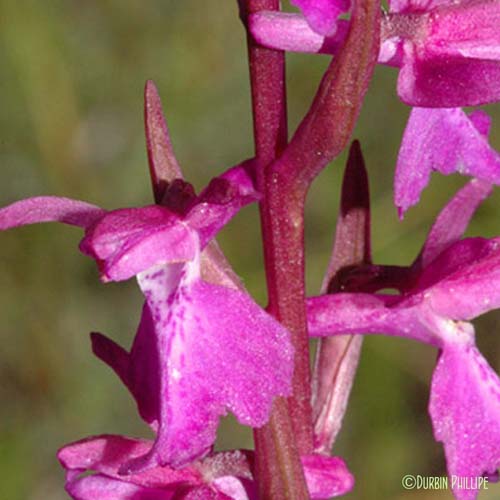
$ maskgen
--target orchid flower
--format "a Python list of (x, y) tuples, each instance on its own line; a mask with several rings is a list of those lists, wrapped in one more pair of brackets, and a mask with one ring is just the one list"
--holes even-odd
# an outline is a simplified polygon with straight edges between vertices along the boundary
[[(76, 500), (93, 500), (97, 498), (105, 500), (151, 500), (186, 499), (209, 500), (258, 500), (257, 490), (254, 480), (253, 464), (254, 458), (253, 452), (236, 450), (211, 454), (180, 469), (175, 469), (168, 467), (155, 467), (148, 470), (127, 475), (121, 474), (121, 465), (149, 453), (153, 445), (151, 441), (134, 439), (113, 435), (103, 435), (85, 439), (68, 445), (59, 451), (58, 457), (66, 472), (66, 489), (71, 497)], [(342, 495), (353, 487), (353, 478), (341, 458), (318, 455), (309, 455), (301, 458), (311, 499), (324, 499)]]
[[(47, 221), (57, 221), (85, 228), (85, 235), (79, 247), (82, 251), (97, 261), (102, 281), (121, 281), (136, 275), (147, 304), (129, 366), (123, 352), (117, 350), (108, 361), (130, 387), (143, 386), (140, 391), (133, 389), (142, 415), (158, 432), (157, 440), (149, 455), (130, 467), (141, 468), (162, 464), (179, 466), (208, 452), (215, 438), (218, 417), (230, 409), (242, 423), (256, 427), (266, 423), (274, 396), (289, 394), (293, 354), (287, 331), (241, 290), (204, 282), (200, 276), (200, 252), (215, 235), (240, 208), (255, 199), (256, 194), (243, 167), (236, 167), (213, 181), (199, 196), (195, 196), (184, 181), (173, 181), (165, 191), (165, 206), (153, 205), (145, 207), (106, 211), (87, 203), (56, 197), (39, 197), (20, 201), (0, 210), (0, 229)], [(137, 363), (148, 366), (147, 370), (137, 371)], [(102, 342), (95, 341), (102, 352)]]
[[(388, 287), (400, 289), (400, 296), (371, 293), (341, 293), (312, 298), (308, 302), (309, 333), (314, 337), (353, 333), (380, 333), (399, 336), (430, 344), (438, 348), (441, 353), (432, 380), (429, 408), (436, 440), (441, 441), (444, 445), (449, 475), (474, 478), (485, 475), (493, 477), (500, 465), (500, 380), (476, 347), (473, 327), (468, 321), (483, 313), (500, 307), (500, 238), (474, 238), (460, 239), (475, 209), (491, 190), (490, 185), (474, 179), (458, 193), (442, 211), (431, 230), (420, 254), (412, 266), (405, 268), (371, 266), (345, 272), (345, 282), (373, 291)], [(459, 500), (476, 499), (477, 490), (461, 490), (458, 484), (453, 491)]]
[[(469, 106), (493, 102), (500, 100), (500, 30), (500, 4), (499, 0), (462, 1), (440, 0), (392, 0), (388, 14), (383, 19), (381, 33), (380, 63), (399, 67), (398, 94), (403, 101), (411, 106), (432, 107), (446, 107)], [(348, 30), (348, 21), (339, 20), (336, 29), (331, 28), (328, 33), (314, 28), (312, 22), (298, 14), (278, 13), (262, 11), (252, 15), (249, 22), (251, 32), (257, 42), (268, 47), (291, 51), (336, 54), (346, 37)], [(304, 14), (307, 18), (309, 13), (304, 10)]]
[(485, 112), (477, 110), (468, 115), (459, 108), (442, 109), (414, 108), (411, 112), (404, 134), (400, 149), (396, 168), (395, 183), (395, 202), (401, 217), (410, 206), (418, 202), (421, 192), (429, 182), (432, 170), (447, 175), (455, 172), (480, 179), (496, 185), (500, 184), (500, 154), (491, 147), (488, 142), (491, 120)]

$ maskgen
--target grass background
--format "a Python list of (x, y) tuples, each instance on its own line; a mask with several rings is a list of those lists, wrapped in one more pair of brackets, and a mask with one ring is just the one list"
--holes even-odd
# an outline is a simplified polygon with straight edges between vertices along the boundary
[[(253, 155), (245, 38), (234, 0), (145, 0), (48, 0), (0, 0), (0, 205), (40, 193), (80, 198), (109, 209), (151, 203), (142, 121), (142, 95), (145, 79), (154, 78), (162, 96), (174, 145), (186, 177), (199, 189), (225, 168)], [(137, 323), (142, 299), (134, 282), (102, 285), (93, 262), (75, 251), (81, 235), (79, 229), (43, 224), (1, 234), (0, 339), (0, 500), (63, 500), (63, 474), (54, 456), (59, 446), (91, 434), (110, 433), (145, 436), (150, 433), (137, 416), (134, 403), (113, 373), (90, 354), (89, 331), (102, 331), (129, 347)], [(444, 475), (442, 447), (434, 443), (426, 410), (429, 383), (436, 357), (435, 350), (402, 339), (367, 338), (343, 431), (334, 453), (344, 456), (358, 480), (350, 499), (451, 499), (450, 492), (404, 492), (400, 480), (405, 474)], [(355, 134), (362, 142), (371, 179), (374, 259), (380, 263), (407, 264), (416, 256), (434, 215), (465, 179), (434, 177), (421, 202), (400, 224), (392, 203), (392, 180), (398, 147), (409, 111), (395, 96), (396, 71), (378, 67)], [(312, 188), (307, 208), (307, 279), (309, 293), (317, 292), (329, 255), (338, 202), (343, 155), (323, 172)], [(243, 210), (218, 238), (230, 261), (258, 302), (266, 303), (256, 208)], [(289, 104), (291, 131), (306, 111), (328, 60), (325, 56), (288, 55)], [(499, 315), (491, 312), (475, 322), (480, 346), (492, 365), (500, 369)], [(499, 194), (495, 193), (480, 209), (467, 234), (492, 236), (498, 233)], [(227, 418), (219, 431), (218, 447), (251, 446), (250, 433)], [(498, 105), (486, 108), (495, 117), (491, 142), (500, 149), (500, 110)], [(481, 498), (499, 498), (500, 488), (491, 487)]]

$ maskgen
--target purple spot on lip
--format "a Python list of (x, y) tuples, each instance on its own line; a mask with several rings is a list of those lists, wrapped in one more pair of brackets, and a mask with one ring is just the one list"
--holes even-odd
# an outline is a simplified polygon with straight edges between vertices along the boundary
[(165, 270), (163, 269), (164, 268), (160, 269), (155, 272), (154, 273), (147, 276), (148, 279), (153, 281), (159, 278), (165, 274)]

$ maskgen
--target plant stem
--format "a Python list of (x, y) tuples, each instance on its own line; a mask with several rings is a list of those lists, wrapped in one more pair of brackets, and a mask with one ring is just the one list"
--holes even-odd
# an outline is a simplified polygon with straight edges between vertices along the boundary
[[(310, 452), (312, 447), (312, 431), (310, 403), (309, 363), (305, 315), (303, 265), (303, 238), (297, 238), (283, 231), (277, 231), (273, 226), (279, 218), (278, 226), (288, 226), (289, 214), (284, 206), (276, 210), (281, 194), (280, 187), (273, 184), (269, 174), (269, 167), (287, 145), (287, 127), (284, 53), (257, 46), (249, 36), (248, 45), (256, 160), (258, 165), (255, 173), (257, 186), (263, 196), (260, 208), (269, 303), (269, 311), (290, 330), (296, 354), (292, 396), (289, 402), (281, 398), (275, 401), (268, 425), (254, 431), (256, 454), (256, 468), (260, 498), (285, 499), (309, 499), (299, 453)], [(258, 10), (279, 10), (279, 0), (246, 0), (242, 6), (242, 15), (244, 22), (247, 15)], [(291, 261), (282, 262), (290, 243), (290, 237), (299, 244), (295, 246), (296, 254)], [(289, 409), (297, 399), (297, 388), (300, 393), (299, 413), (306, 409), (305, 415), (294, 412), (295, 419), (291, 421)], [(307, 365), (304, 371), (301, 355), (304, 337), (306, 341)], [(296, 212), (292, 199), (285, 206)], [(275, 239), (272, 234), (280, 234), (281, 238)], [(302, 228), (298, 228), (298, 233), (302, 233)], [(310, 429), (304, 433), (305, 426)]]
[(289, 400), (291, 417), (300, 454), (312, 452), (312, 429), (309, 352), (305, 303), (304, 206), (307, 192), (317, 174), (344, 149), (351, 135), (358, 116), (376, 64), (379, 48), (380, 24), (380, 6), (378, 0), (358, 0), (354, 2), (350, 28), (345, 43), (326, 71), (310, 109), (300, 124), (291, 141), (276, 160), (264, 170), (263, 199), (261, 205), (266, 271), (268, 279), (270, 311), (290, 330), (295, 351), (295, 366), (292, 396)]
[[(309, 351), (305, 302), (304, 207), (307, 191), (314, 178), (346, 145), (356, 121), (377, 60), (380, 28), (380, 9), (378, 0), (356, 0), (354, 4), (351, 26), (345, 44), (326, 72), (310, 110), (299, 126), (290, 144), (287, 144), (285, 75), (284, 54), (260, 47), (248, 38), (255, 144), (257, 167), (255, 172), (257, 187), (263, 196), (260, 208), (270, 312), (289, 329), (295, 350), (295, 358), (292, 395), (288, 400), (288, 412), (281, 401), (277, 401), (269, 423), (266, 427), (255, 432), (257, 456), (257, 472), (261, 498), (308, 498), (297, 454), (303, 455), (313, 452)], [(279, 0), (240, 0), (243, 22), (247, 15), (260, 10), (279, 10)], [(292, 470), (300, 474), (300, 491), (291, 487), (296, 479)]]

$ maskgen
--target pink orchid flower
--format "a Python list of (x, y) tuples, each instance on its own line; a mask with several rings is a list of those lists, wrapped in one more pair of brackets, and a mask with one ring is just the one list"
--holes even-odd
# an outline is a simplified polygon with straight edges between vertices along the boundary
[(500, 238), (474, 238), (460, 239), (475, 209), (491, 190), (490, 184), (474, 179), (458, 193), (442, 211), (431, 230), (420, 254), (412, 266), (405, 268), (370, 266), (346, 272), (345, 283), (373, 291), (387, 287), (400, 289), (400, 296), (371, 293), (340, 293), (313, 298), (308, 300), (308, 313), (310, 333), (313, 337), (353, 333), (381, 333), (408, 338), (433, 345), (441, 351), (432, 381), (429, 409), (433, 425), (435, 438), (443, 443), (449, 475), (476, 480), (470, 489), (461, 489), (459, 484), (454, 487), (454, 495), (460, 500), (476, 499), (478, 479), (483, 476), (493, 478), (500, 464), (500, 379), (475, 346), (474, 328), (468, 321), (483, 313), (500, 307)]
[[(167, 467), (155, 467), (144, 471), (123, 475), (121, 467), (124, 462), (129, 462), (149, 453), (153, 445), (151, 441), (138, 440), (114, 435), (104, 435), (85, 439), (68, 445), (59, 451), (58, 457), (66, 472), (66, 489), (72, 498), (76, 500), (161, 500), (179, 499), (214, 500), (258, 500), (253, 471), (254, 452), (238, 450), (214, 453), (179, 469)], [(353, 478), (341, 458), (319, 455), (309, 455), (301, 458), (311, 499), (325, 499), (344, 494), (353, 487)]]
[(166, 189), (163, 205), (107, 211), (86, 203), (57, 197), (39, 197), (20, 201), (0, 210), (0, 230), (40, 222), (57, 221), (81, 227), (86, 231), (79, 249), (96, 260), (103, 281), (120, 281), (136, 276), (147, 302), (131, 355), (101, 336), (94, 335), (94, 350), (112, 366), (131, 389), (138, 402), (140, 413), (157, 431), (157, 439), (147, 455), (123, 467), (136, 470), (166, 464), (178, 467), (208, 453), (214, 441), (219, 417), (230, 409), (244, 425), (259, 427), (267, 421), (274, 397), (289, 395), (294, 353), (286, 329), (263, 310), (242, 290), (206, 282), (200, 276), (200, 254), (204, 247), (241, 207), (254, 200), (256, 195), (244, 167), (236, 167), (213, 181), (199, 196), (195, 196), (184, 181), (173, 181)]
[[(464, 0), (456, 2), (449, 0), (394, 0), (389, 2), (390, 9), (382, 21), (379, 63), (400, 67), (398, 83), (398, 95), (406, 104), (423, 107), (447, 107), (470, 106), (494, 102), (500, 100), (500, 2), (496, 0)], [(296, 14), (263, 12), (251, 15), (249, 22), (249, 28), (256, 41), (264, 46), (289, 51), (336, 54), (346, 37), (348, 30), (348, 21), (338, 20), (336, 29), (330, 28), (329, 32), (315, 28), (310, 20)], [(311, 15), (304, 9), (304, 16)]]

